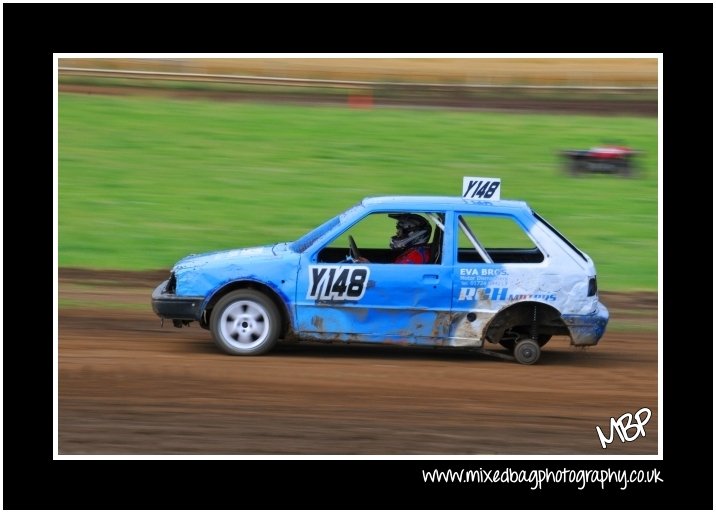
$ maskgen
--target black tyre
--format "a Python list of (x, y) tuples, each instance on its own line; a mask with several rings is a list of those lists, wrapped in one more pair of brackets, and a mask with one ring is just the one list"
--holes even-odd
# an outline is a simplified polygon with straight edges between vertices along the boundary
[(518, 341), (514, 350), (514, 356), (519, 363), (529, 365), (536, 363), (539, 358), (541, 353), (540, 346), (533, 340), (529, 338), (525, 338)]
[[(514, 339), (504, 339), (499, 342), (504, 348), (513, 351), (516, 344)], [(553, 336), (549, 334), (539, 334), (537, 340), (538, 344), (540, 348), (544, 346)]]
[(633, 173), (632, 163), (627, 157), (618, 163), (619, 168), (618, 169), (619, 174), (624, 177), (631, 177)]
[(277, 343), (280, 331), (280, 315), (275, 303), (263, 293), (250, 289), (242, 289), (230, 293), (219, 300), (215, 306), (211, 315), (210, 328), (215, 344), (224, 352), (234, 355), (259, 355), (270, 351)]
[(568, 172), (573, 176), (578, 176), (582, 174), (585, 170), (585, 165), (583, 161), (574, 159), (568, 163)]

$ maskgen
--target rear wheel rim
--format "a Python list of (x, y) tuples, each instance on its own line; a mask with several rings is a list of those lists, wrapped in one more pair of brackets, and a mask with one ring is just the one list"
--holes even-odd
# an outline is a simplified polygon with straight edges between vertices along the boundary
[(540, 350), (539, 345), (535, 341), (528, 339), (529, 340), (522, 341), (518, 343), (515, 349), (514, 355), (518, 362), (524, 364), (529, 365), (534, 363), (540, 358)]

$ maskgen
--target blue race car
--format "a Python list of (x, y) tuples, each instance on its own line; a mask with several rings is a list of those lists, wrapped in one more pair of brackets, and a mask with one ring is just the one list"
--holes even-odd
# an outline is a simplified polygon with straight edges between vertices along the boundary
[(518, 362), (531, 365), (539, 359), (541, 348), (554, 335), (568, 336), (575, 347), (596, 345), (605, 332), (609, 312), (599, 300), (595, 267), (592, 260), (522, 201), (476, 199), (467, 197), (397, 196), (367, 198), (294, 241), (258, 247), (191, 255), (175, 264), (168, 279), (157, 286), (152, 295), (152, 309), (162, 320), (170, 319), (177, 328), (195, 321), (210, 331), (218, 348), (231, 355), (261, 355), (271, 350), (280, 340), (374, 343), (469, 348), (510, 359), (510, 355), (488, 349), (506, 347)]

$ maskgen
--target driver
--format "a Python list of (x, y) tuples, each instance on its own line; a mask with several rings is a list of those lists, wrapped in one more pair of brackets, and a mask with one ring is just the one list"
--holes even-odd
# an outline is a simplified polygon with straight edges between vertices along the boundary
[[(402, 213), (398, 214), (389, 214), (389, 217), (396, 219), (396, 234), (390, 238), (390, 248), (402, 252), (394, 259), (393, 263), (406, 264), (425, 264), (430, 262), (431, 256), (431, 249), (428, 243), (431, 233), (431, 227), (428, 221), (420, 215), (409, 213), (407, 214)], [(358, 262), (370, 262), (365, 257), (359, 257)]]

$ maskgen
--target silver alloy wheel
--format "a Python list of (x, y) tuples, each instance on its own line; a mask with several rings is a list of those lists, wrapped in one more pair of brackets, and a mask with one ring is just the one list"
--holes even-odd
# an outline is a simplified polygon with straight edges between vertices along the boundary
[(221, 314), (219, 325), (221, 338), (229, 345), (239, 350), (244, 351), (250, 350), (260, 345), (265, 341), (271, 330), (269, 315), (263, 305), (251, 300), (244, 300), (233, 302), (225, 308)]

